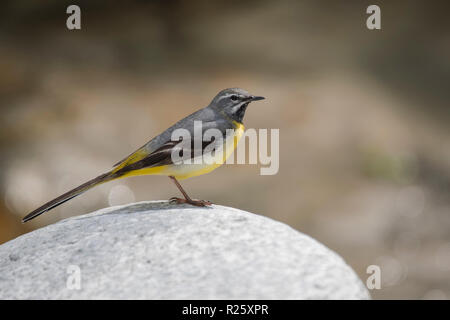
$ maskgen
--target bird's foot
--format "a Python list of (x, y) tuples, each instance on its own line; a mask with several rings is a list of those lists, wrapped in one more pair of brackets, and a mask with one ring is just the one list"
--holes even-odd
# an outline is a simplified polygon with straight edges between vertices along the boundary
[(194, 206), (203, 207), (212, 205), (213, 204), (209, 201), (205, 200), (189, 199), (190, 200), (176, 197), (173, 197), (169, 199), (169, 201), (170, 203), (185, 204), (185, 203), (190, 204)]

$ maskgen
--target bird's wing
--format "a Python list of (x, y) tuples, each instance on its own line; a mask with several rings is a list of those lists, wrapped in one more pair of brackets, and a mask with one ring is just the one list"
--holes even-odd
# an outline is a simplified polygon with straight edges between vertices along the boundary
[(164, 146), (166, 143), (171, 141), (171, 136), (174, 130), (181, 128), (188, 130), (193, 137), (194, 133), (194, 122), (202, 120), (202, 135), (206, 129), (213, 128), (223, 129), (224, 128), (231, 128), (231, 124), (227, 123), (227, 121), (223, 119), (218, 119), (216, 111), (209, 108), (205, 108), (199, 110), (179, 121), (156, 137), (152, 139), (143, 146), (114, 165), (114, 172), (118, 171), (134, 163), (141, 161), (145, 159)]
[(202, 154), (206, 147), (216, 142), (214, 141), (203, 141), (197, 146), (193, 138), (188, 141), (184, 141), (180, 140), (176, 141), (168, 141), (159, 148), (150, 154), (141, 159), (128, 164), (118, 169), (114, 170), (114, 173), (119, 176), (137, 170), (145, 168), (156, 167), (165, 165), (174, 164), (173, 159), (173, 154), (175, 153), (182, 159), (192, 159), (199, 154)]

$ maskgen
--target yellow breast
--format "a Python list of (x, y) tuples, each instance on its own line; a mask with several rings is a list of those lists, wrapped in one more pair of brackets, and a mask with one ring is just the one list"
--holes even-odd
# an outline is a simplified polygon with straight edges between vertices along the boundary
[(213, 160), (208, 162), (212, 164), (205, 163), (199, 164), (189, 164), (169, 165), (164, 168), (159, 174), (166, 175), (173, 175), (177, 179), (181, 180), (205, 174), (210, 172), (219, 167), (225, 163), (229, 156), (231, 156), (236, 147), (244, 132), (244, 125), (238, 122), (234, 122), (235, 129), (234, 134), (227, 138), (224, 142), (223, 149), (223, 153), (216, 153), (216, 154)]

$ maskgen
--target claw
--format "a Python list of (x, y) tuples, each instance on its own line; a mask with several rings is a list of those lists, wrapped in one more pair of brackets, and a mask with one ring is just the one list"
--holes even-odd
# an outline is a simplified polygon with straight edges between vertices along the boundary
[(194, 206), (196, 206), (203, 207), (212, 205), (213, 204), (209, 201), (205, 200), (199, 200), (195, 199), (193, 200), (191, 199), (189, 200), (176, 197), (173, 197), (169, 199), (170, 204), (171, 203), (184, 204), (190, 204)]

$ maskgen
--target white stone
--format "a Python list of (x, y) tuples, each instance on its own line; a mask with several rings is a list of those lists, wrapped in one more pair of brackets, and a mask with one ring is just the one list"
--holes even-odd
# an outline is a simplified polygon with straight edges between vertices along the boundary
[[(367, 290), (351, 268), (335, 253), (313, 239), (281, 223), (268, 218), (232, 208), (215, 205), (209, 208), (199, 208), (186, 205), (173, 205), (166, 202), (142, 202), (121, 206), (106, 208), (93, 213), (64, 220), (21, 236), (0, 246), (0, 299), (366, 299), (370, 298)], [(79, 290), (68, 284), (68, 277), (73, 277), (73, 266), (80, 267)]]

